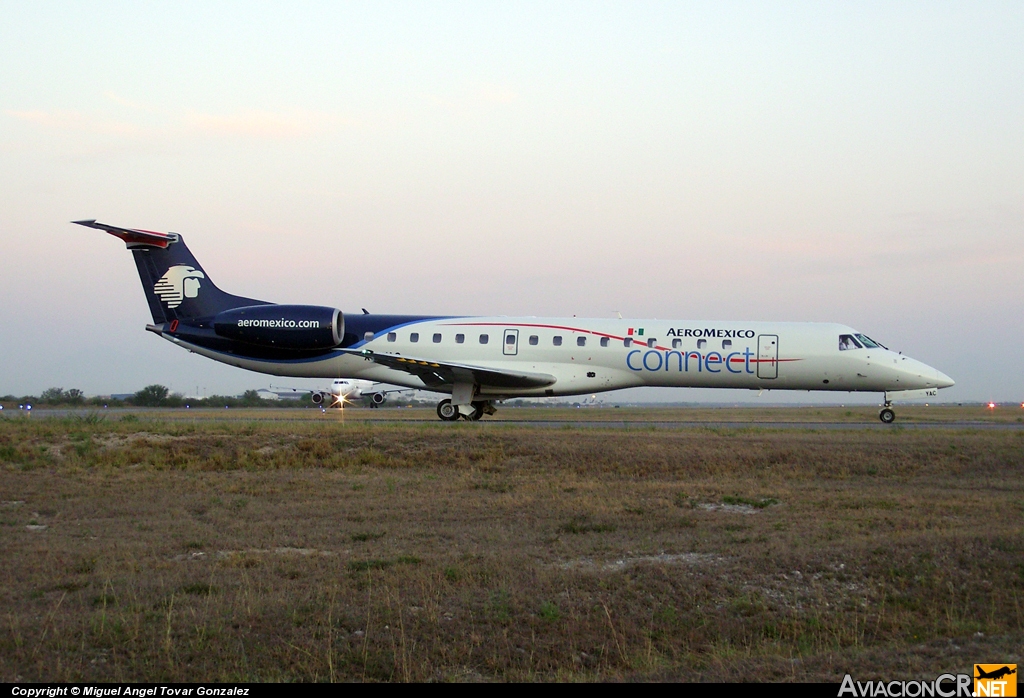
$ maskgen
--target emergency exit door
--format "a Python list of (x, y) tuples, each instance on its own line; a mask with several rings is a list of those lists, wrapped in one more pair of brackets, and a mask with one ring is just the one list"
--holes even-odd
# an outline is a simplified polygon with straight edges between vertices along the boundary
[(503, 346), (503, 351), (504, 355), (517, 355), (519, 329), (507, 329), (504, 331)]
[(774, 379), (778, 377), (778, 335), (758, 335), (758, 352), (757, 377), (764, 379)]

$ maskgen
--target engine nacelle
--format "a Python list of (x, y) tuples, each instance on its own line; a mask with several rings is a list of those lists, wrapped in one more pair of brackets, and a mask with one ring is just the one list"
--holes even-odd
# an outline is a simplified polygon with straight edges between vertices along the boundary
[(242, 307), (223, 311), (214, 317), (214, 330), (219, 336), (252, 344), (286, 349), (305, 350), (327, 349), (340, 345), (344, 336), (344, 316), (340, 310), (328, 307), (301, 305), (279, 305), (274, 304)]

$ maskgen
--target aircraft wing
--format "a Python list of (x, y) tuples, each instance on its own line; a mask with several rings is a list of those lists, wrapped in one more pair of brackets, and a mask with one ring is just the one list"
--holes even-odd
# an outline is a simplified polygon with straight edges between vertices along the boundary
[(419, 359), (412, 357), (382, 354), (367, 350), (341, 350), (354, 356), (360, 356), (367, 360), (392, 369), (402, 371), (418, 377), (429, 387), (451, 386), (457, 383), (473, 383), (491, 388), (534, 388), (545, 387), (553, 384), (557, 381), (554, 376), (547, 374), (489, 368), (448, 362)]

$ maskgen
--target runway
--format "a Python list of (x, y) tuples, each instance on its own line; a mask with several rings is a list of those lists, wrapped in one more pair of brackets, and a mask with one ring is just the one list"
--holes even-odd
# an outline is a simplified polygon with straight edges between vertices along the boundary
[(499, 425), (516, 425), (557, 428), (604, 428), (630, 430), (654, 428), (661, 429), (735, 429), (810, 430), (890, 430), (894, 429), (927, 430), (935, 429), (1000, 430), (1024, 430), (1024, 424), (1018, 423), (952, 422), (909, 422), (886, 425), (880, 422), (876, 424), (852, 422), (845, 423), (833, 422), (763, 422), (759, 421), (731, 422), (696, 422), (656, 421), (650, 422), (618, 421), (524, 420), (497, 420), (481, 420), (478, 424)]
[[(0, 414), (0, 418), (115, 420), (127, 418), (206, 422), (319, 422), (384, 425), (435, 424), (439, 427), (457, 428), (461, 425), (485, 429), (520, 427), (556, 429), (667, 430), (712, 429), (716, 430), (843, 431), (912, 430), (972, 430), (1024, 431), (1024, 421), (969, 419), (923, 419), (916, 413), (912, 419), (898, 420), (893, 424), (882, 424), (867, 410), (853, 418), (837, 415), (835, 419), (805, 420), (761, 418), (757, 419), (693, 419), (688, 412), (714, 416), (716, 409), (667, 410), (663, 409), (629, 408), (625, 419), (610, 419), (607, 411), (587, 411), (585, 418), (575, 418), (580, 410), (551, 408), (523, 410), (519, 409), (500, 410), (498, 415), (473, 422), (441, 423), (430, 409), (358, 409), (321, 411), (317, 409), (239, 409), (129, 408), (87, 410), (58, 408), (33, 410), (30, 415), (22, 410), (6, 410)], [(743, 414), (743, 409), (728, 410), (733, 418)], [(784, 412), (792, 408), (763, 410), (759, 413)], [(679, 415), (679, 419), (663, 418), (668, 415)]]

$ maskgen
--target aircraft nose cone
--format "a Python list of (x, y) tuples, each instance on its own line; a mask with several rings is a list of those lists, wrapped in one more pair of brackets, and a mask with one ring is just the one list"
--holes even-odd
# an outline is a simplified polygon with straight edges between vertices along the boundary
[(937, 388), (946, 388), (955, 385), (955, 381), (945, 374), (940, 371), (936, 370)]

